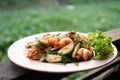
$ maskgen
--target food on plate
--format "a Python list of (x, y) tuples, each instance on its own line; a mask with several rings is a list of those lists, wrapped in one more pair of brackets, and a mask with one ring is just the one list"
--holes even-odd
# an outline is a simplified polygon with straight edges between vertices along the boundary
[(93, 57), (93, 59), (99, 60), (107, 58), (110, 53), (111, 55), (114, 51), (114, 49), (111, 43), (112, 43), (112, 38), (108, 36), (108, 37), (104, 35), (101, 31), (95, 31), (97, 32), (92, 33), (94, 32), (88, 32), (88, 36), (87, 36), (89, 40), (89, 45), (91, 45), (93, 49), (92, 49), (95, 53)]
[(45, 56), (45, 60), (48, 62), (60, 62), (62, 58), (61, 57), (60, 55), (50, 54), (49, 54)]
[(63, 55), (69, 54), (74, 48), (74, 43), (72, 42), (67, 45), (61, 48), (58, 52), (58, 54)]
[(43, 62), (61, 63), (65, 63), (64, 64), (72, 62), (72, 63), (76, 62), (85, 61), (89, 60), (94, 59), (98, 60), (105, 59), (107, 58), (109, 54), (113, 53), (113, 49), (114, 50), (111, 43), (112, 40), (111, 37), (107, 37), (100, 31), (92, 32), (88, 32), (88, 34), (78, 33), (80, 32), (70, 31), (72, 32), (61, 33), (63, 32), (56, 34), (50, 33), (46, 33), (41, 36), (36, 37), (34, 41), (30, 42), (27, 43), (26, 48), (27, 57), (34, 60), (39, 60)]

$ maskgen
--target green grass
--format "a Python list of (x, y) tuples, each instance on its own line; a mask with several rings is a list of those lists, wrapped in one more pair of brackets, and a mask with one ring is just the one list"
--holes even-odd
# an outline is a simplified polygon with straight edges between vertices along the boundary
[(34, 6), (38, 5), (42, 6), (49, 5), (58, 5), (59, 3), (62, 4), (60, 3), (65, 4), (75, 4), (73, 5), (80, 4), (84, 4), (88, 3), (86, 4), (95, 3), (107, 2), (112, 1), (119, 1), (117, 0), (0, 0), (0, 8), (8, 9), (11, 8), (18, 8), (28, 6)]
[(27, 36), (38, 33), (52, 31), (69, 31), (73, 30), (83, 32), (93, 31), (98, 30), (105, 31), (116, 28), (120, 27), (120, 2), (104, 2), (106, 3), (101, 3), (85, 4), (75, 5), (75, 9), (74, 10), (70, 10), (65, 7), (67, 6), (58, 6), (40, 7), (32, 7), (10, 10), (0, 10), (0, 33), (1, 31), (0, 38), (0, 58), (1, 60), (6, 59), (6, 52), (9, 46), (15, 41), (26, 36)]

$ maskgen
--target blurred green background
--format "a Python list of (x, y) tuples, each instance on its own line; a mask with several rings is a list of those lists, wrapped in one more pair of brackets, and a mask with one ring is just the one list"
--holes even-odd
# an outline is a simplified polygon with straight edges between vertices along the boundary
[[(34, 34), (51, 31), (69, 31), (73, 30), (81, 32), (86, 32), (98, 30), (105, 31), (120, 27), (120, 0), (0, 0), (0, 61), (8, 59), (7, 56), (7, 50), (12, 43), (21, 38)], [(70, 78), (74, 79), (75, 76), (71, 75)], [(75, 74), (77, 76), (82, 74)], [(68, 78), (66, 79), (66, 78), (63, 80), (69, 80)]]

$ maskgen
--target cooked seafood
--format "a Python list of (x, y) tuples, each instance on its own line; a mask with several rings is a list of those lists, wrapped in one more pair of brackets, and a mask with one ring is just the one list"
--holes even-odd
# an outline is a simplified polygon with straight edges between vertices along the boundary
[[(73, 32), (67, 32), (63, 34), (54, 34), (48, 33), (36, 38), (35, 41), (31, 42), (30, 42), (26, 45), (26, 49), (27, 57), (34, 60), (39, 60), (45, 62), (61, 62), (65, 63), (74, 62), (86, 61), (92, 59), (102, 59), (106, 57), (109, 53), (113, 52), (113, 49), (111, 45), (111, 38), (107, 37), (106, 37), (100, 32), (93, 33), (89, 33), (88, 36), (85, 36), (84, 34), (72, 31)], [(102, 46), (107, 46), (101, 51), (100, 48), (102, 48), (98, 46), (102, 45), (97, 41), (104, 43)], [(104, 50), (106, 49), (110, 49), (108, 50)], [(100, 50), (101, 52), (101, 54), (100, 55)], [(105, 41), (106, 39), (107, 41), (107, 42)], [(95, 51), (92, 50), (94, 49)], [(99, 50), (97, 50), (98, 48)], [(95, 36), (96, 35), (98, 36)]]
[[(43, 56), (45, 57), (43, 61), (52, 62), (62, 62), (62, 56), (65, 56), (71, 59), (72, 60), (68, 62), (72, 62), (73, 60), (76, 61), (85, 60), (89, 60), (92, 55), (92, 51), (88, 48), (88, 44), (85, 38), (86, 38), (85, 35), (75, 32), (67, 32), (69, 33), (62, 34), (56, 35), (58, 34), (53, 34), (47, 33), (49, 34), (45, 34), (41, 37), (37, 37), (35, 41), (31, 42), (26, 46), (27, 50), (27, 57), (31, 59), (38, 60)], [(84, 40), (84, 44), (83, 42)], [(86, 41), (86, 45), (85, 43)], [(90, 45), (89, 47), (91, 47)], [(78, 44), (80, 45), (77, 45)], [(60, 58), (57, 58), (58, 57)]]

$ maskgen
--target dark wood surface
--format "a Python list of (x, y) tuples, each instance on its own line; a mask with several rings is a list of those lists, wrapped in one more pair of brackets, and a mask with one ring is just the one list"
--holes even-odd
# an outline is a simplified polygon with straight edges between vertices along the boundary
[[(0, 80), (24, 80), (22, 79), (27, 80), (57, 80), (61, 79), (61, 78), (69, 75), (71, 73), (67, 74), (56, 74), (50, 73), (38, 72), (25, 69), (18, 66), (13, 63), (8, 59), (9, 60), (0, 62)], [(108, 31), (105, 32), (105, 35), (113, 37), (112, 38), (113, 42), (116, 46), (118, 49), (119, 51), (120, 49), (120, 47), (118, 47), (120, 44), (120, 28), (116, 29)]]
[(0, 63), (0, 80), (8, 80), (13, 79), (26, 74), (30, 72), (29, 70), (22, 68), (14, 64), (9, 60), (1, 62)]
[(120, 40), (120, 28), (115, 29), (104, 32), (104, 34), (107, 36), (111, 36), (112, 37), (112, 41), (115, 41)]
[(0, 63), (0, 80), (40, 80), (38, 79), (43, 80), (57, 80), (61, 79), (61, 78), (66, 76), (70, 74), (61, 74), (47, 73), (34, 71), (26, 69), (23, 68), (16, 65), (9, 60), (5, 61), (4, 61)]

